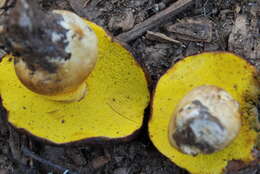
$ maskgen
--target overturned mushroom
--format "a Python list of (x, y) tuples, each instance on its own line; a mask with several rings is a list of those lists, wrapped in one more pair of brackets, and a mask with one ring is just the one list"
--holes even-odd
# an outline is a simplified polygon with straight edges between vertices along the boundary
[(209, 52), (188, 57), (176, 63), (158, 82), (153, 99), (152, 108), (152, 115), (149, 124), (149, 134), (152, 141), (159, 151), (161, 152), (176, 164), (194, 174), (222, 174), (229, 161), (234, 160), (240, 160), (245, 162), (249, 162), (254, 159), (252, 152), (256, 143), (257, 135), (254, 125), (256, 118), (256, 114), (255, 109), (258, 102), (258, 97), (260, 93), (258, 83), (256, 77), (256, 69), (245, 60), (231, 53), (223, 52)]
[(24, 85), (31, 90), (39, 94), (50, 96), (51, 99), (58, 100), (72, 101), (81, 99), (84, 95), (86, 91), (86, 86), (84, 82), (91, 71), (92, 71), (97, 60), (97, 39), (95, 34), (80, 17), (71, 12), (58, 10), (51, 12), (46, 15), (36, 7), (35, 2), (31, 1), (22, 0), (17, 2), (15, 9), (11, 11), (10, 17), (6, 22), (4, 30), (7, 40), (10, 44), (11, 51), (16, 54), (15, 61), (15, 66), (16, 74)]
[(64, 144), (80, 142), (98, 143), (108, 141), (129, 140), (135, 137), (142, 125), (144, 109), (148, 106), (150, 97), (145, 74), (132, 55), (119, 43), (106, 34), (102, 28), (91, 22), (85, 20), (70, 12), (57, 10), (50, 12), (41, 12), (39, 7), (35, 7), (34, 0), (22, 0), (17, 3), (4, 24), (4, 29), (1, 35), (6, 39), (6, 44), (14, 56), (8, 55), (4, 57), (0, 63), (0, 94), (3, 102), (3, 106), (8, 111), (7, 120), (14, 127), (28, 133), (41, 140), (56, 144)]
[(177, 107), (169, 126), (169, 139), (172, 145), (180, 150), (184, 153), (192, 155), (196, 155), (202, 153), (209, 154), (220, 150), (224, 148), (238, 135), (241, 124), (240, 117), (239, 108), (239, 104), (224, 90), (214, 86), (205, 85), (207, 86), (201, 86), (194, 89), (185, 96)]

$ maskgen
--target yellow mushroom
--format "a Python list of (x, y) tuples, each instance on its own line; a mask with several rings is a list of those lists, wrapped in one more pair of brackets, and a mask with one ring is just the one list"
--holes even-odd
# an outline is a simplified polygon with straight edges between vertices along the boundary
[[(26, 32), (22, 33), (23, 29), (18, 28), (21, 33), (9, 31), (16, 29), (5, 30), (6, 34), (7, 44), (15, 56), (8, 55), (4, 57), (0, 63), (0, 93), (4, 109), (8, 110), (7, 120), (12, 126), (37, 138), (57, 145), (81, 143), (100, 143), (108, 141), (126, 141), (134, 138), (137, 134), (142, 125), (144, 110), (147, 106), (150, 99), (146, 76), (143, 70), (135, 60), (131, 53), (120, 44), (113, 39), (99, 26), (89, 21), (80, 18), (70, 12), (61, 11), (47, 12), (40, 12), (38, 7), (33, 6), (34, 0), (20, 0), (15, 8), (6, 22), (7, 25), (19, 27), (24, 24), (29, 27), (24, 31), (31, 30), (30, 26), (39, 24), (40, 26), (30, 32)], [(88, 77), (76, 77), (80, 79), (84, 79), (82, 86), (87, 85), (87, 94), (80, 100), (76, 102), (60, 102), (60, 100), (65, 101), (78, 100), (82, 95), (76, 95), (78, 90), (73, 90), (77, 83), (71, 88), (68, 86), (72, 91), (68, 90), (61, 85), (61, 88), (55, 88), (55, 83), (48, 89), (41, 88), (41, 84), (36, 86), (43, 91), (40, 95), (29, 89), (28, 85), (24, 86), (16, 75), (17, 69), (17, 65), (24, 67), (26, 63), (33, 66), (24, 69), (29, 72), (31, 67), (37, 69), (37, 73), (46, 72), (47, 76), (56, 73), (62, 69), (61, 76), (48, 76), (55, 78), (61, 77), (65, 84), (71, 85), (67, 79), (77, 75), (77, 70), (80, 71), (80, 67), (79, 62), (81, 58), (86, 59), (81, 64), (89, 63), (88, 71), (83, 73)], [(21, 15), (22, 20), (10, 20), (22, 11), (29, 15), (33, 14), (33, 9), (37, 10), (31, 18), (31, 24), (26, 15)], [(97, 45), (97, 57), (95, 58), (96, 40), (98, 40)], [(66, 66), (69, 66), (70, 74), (66, 72)], [(70, 68), (73, 63), (77, 64), (76, 68)], [(84, 42), (92, 44), (92, 46), (86, 46)], [(67, 61), (66, 58), (70, 58), (71, 62)], [(26, 74), (32, 77), (34, 74)], [(47, 54), (52, 55), (48, 58)], [(77, 45), (83, 42), (83, 45)]]
[(24, 85), (31, 90), (39, 94), (49, 96), (50, 99), (65, 101), (76, 101), (82, 99), (86, 92), (86, 86), (84, 82), (96, 64), (97, 58), (97, 39), (96, 35), (84, 20), (72, 12), (57, 10), (53, 11), (46, 15), (35, 7), (34, 2), (23, 0), (17, 2), (16, 7), (10, 14), (11, 18), (6, 21), (5, 32), (9, 41), (10, 41), (11, 49), (17, 55), (15, 58), (15, 66), (16, 74)]
[(255, 160), (252, 152), (256, 144), (257, 137), (257, 133), (254, 128), (254, 124), (256, 120), (256, 106), (260, 92), (256, 76), (256, 70), (254, 66), (250, 64), (245, 60), (231, 53), (223, 52), (209, 52), (188, 57), (178, 62), (161, 77), (156, 87), (153, 99), (152, 108), (152, 115), (149, 124), (149, 135), (156, 148), (173, 162), (179, 166), (186, 169), (193, 174), (219, 174), (223, 173), (229, 161), (236, 160), (240, 160), (246, 163)]

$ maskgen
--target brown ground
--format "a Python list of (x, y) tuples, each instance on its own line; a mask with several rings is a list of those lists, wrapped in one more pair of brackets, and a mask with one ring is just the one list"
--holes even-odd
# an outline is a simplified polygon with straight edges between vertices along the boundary
[[(152, 80), (152, 88), (162, 74), (178, 60), (184, 57), (205, 51), (224, 50), (228, 50), (236, 53), (246, 58), (260, 68), (260, 0), (194, 0), (194, 4), (181, 12), (176, 16), (149, 31), (165, 34), (166, 36), (159, 36), (155, 37), (155, 33), (143, 35), (128, 43), (137, 59), (147, 70)], [(8, 127), (2, 119), (0, 119), (0, 174), (14, 173), (21, 174), (52, 173), (59, 174), (64, 172), (50, 167), (44, 162), (38, 162), (26, 156), (21, 152), (21, 148), (27, 147), (42, 157), (50, 161), (63, 167), (71, 169), (80, 173), (99, 174), (185, 174), (188, 173), (176, 166), (159, 153), (148, 139), (146, 126), (144, 127), (139, 137), (133, 142), (102, 146), (62, 147), (52, 147), (33, 140), (29, 137), (20, 134)], [(83, 17), (85, 17), (104, 27), (115, 36), (133, 28), (136, 24), (141, 23), (150, 17), (165, 9), (170, 5), (176, 1), (173, 0), (37, 0), (43, 10), (59, 9), (65, 9), (73, 11)], [(233, 164), (229, 173), (246, 174), (260, 174), (260, 165), (256, 163), (249, 166), (245, 166), (241, 164)], [(2, 117), (6, 114), (2, 107), (0, 113)], [(182, 43), (177, 43), (170, 39), (176, 39)], [(192, 26), (183, 29), (182, 25), (187, 26)], [(196, 37), (199, 33), (201, 37)], [(200, 33), (202, 29), (204, 33)]]

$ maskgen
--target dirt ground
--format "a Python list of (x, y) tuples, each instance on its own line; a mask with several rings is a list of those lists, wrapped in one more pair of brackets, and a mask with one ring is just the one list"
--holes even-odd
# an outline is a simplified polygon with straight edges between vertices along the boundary
[[(186, 8), (181, 10), (178, 14), (149, 29), (150, 32), (141, 35), (128, 42), (129, 46), (136, 58), (146, 69), (151, 79), (151, 89), (153, 89), (156, 83), (163, 73), (177, 61), (187, 56), (206, 51), (225, 50), (234, 52), (244, 57), (260, 69), (260, 0), (194, 0), (193, 4)], [(34, 174), (38, 173), (45, 174), (68, 174), (60, 169), (56, 169), (52, 167), (48, 166), (48, 161), (81, 174), (186, 174), (189, 173), (173, 164), (165, 157), (159, 153), (149, 140), (146, 126), (144, 126), (139, 136), (133, 142), (106, 145), (100, 146), (86, 145), (79, 147), (55, 147), (46, 145), (31, 138), (21, 134), (6, 125), (3, 118), (7, 114), (3, 107), (0, 111), (1, 118), (0, 121), (0, 174)], [(175, 2), (174, 0), (37, 0), (41, 8), (45, 11), (55, 9), (66, 9), (74, 12), (102, 26), (115, 37), (130, 30), (135, 26), (143, 22), (162, 11)], [(226, 173), (235, 174), (260, 174), (260, 167), (257, 163), (248, 165), (234, 164), (230, 166), (230, 170)], [(21, 147), (26, 147), (41, 157), (47, 160), (47, 162), (39, 162), (25, 155), (21, 151)], [(147, 108), (146, 117), (148, 117), (149, 111)], [(182, 26), (191, 26), (186, 28)], [(256, 152), (260, 157), (259, 152)]]

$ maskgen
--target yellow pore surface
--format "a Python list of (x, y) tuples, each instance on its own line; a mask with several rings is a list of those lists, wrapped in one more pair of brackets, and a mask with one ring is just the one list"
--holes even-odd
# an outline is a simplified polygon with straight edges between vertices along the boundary
[[(235, 54), (220, 52), (213, 53), (205, 53), (185, 58), (174, 65), (159, 81), (156, 89), (152, 106), (153, 113), (149, 125), (149, 132), (151, 139), (158, 150), (179, 166), (186, 169), (193, 174), (218, 174), (222, 173), (229, 160), (241, 160), (248, 162), (252, 159), (251, 150), (253, 149), (256, 139), (256, 133), (250, 126), (250, 122), (256, 118), (253, 105), (256, 101), (257, 96), (259, 92), (256, 81), (254, 77), (256, 72), (254, 67), (241, 58), (234, 55)], [(168, 137), (168, 128), (171, 117), (177, 105), (186, 94), (193, 89), (202, 85), (214, 85), (224, 89), (228, 92), (239, 102), (242, 122), (242, 126), (238, 136), (229, 146), (222, 150), (209, 155), (199, 155), (195, 157), (181, 153), (171, 146)]]
[(146, 80), (145, 75), (141, 68), (135, 61), (131, 54), (119, 44), (112, 41), (102, 28), (92, 23), (88, 22), (91, 28), (96, 32), (99, 41), (99, 45), (98, 61), (95, 68), (86, 81), (87, 87), (87, 94), (85, 98), (79, 102), (66, 103), (51, 101), (28, 90), (22, 85), (16, 76), (14, 69), (12, 57), (6, 56), (0, 64), (0, 91), (4, 106), (8, 111), (8, 121), (16, 127), (24, 129), (33, 135), (57, 144), (62, 144), (92, 138), (102, 137), (109, 138), (123, 138), (130, 135), (135, 131), (141, 127), (142, 123), (144, 110), (147, 106), (149, 102), (149, 93)]

